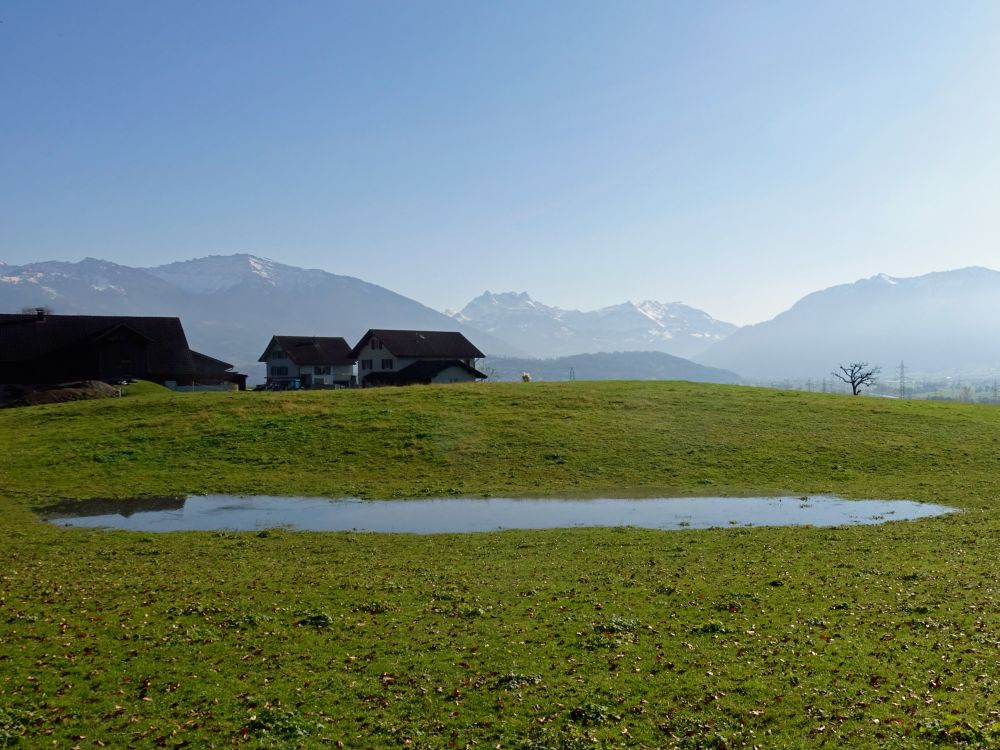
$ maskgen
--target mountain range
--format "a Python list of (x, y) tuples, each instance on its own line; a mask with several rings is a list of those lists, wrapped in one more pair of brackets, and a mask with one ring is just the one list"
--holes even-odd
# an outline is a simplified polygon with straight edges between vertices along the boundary
[(352, 345), (370, 328), (411, 328), (429, 330), (462, 330), (485, 352), (518, 356), (524, 352), (488, 334), (484, 334), (422, 304), (377, 285), (356, 278), (285, 265), (250, 255), (212, 256), (150, 268), (135, 268), (91, 258), (75, 263), (51, 261), (20, 266), (0, 265), (0, 311), (15, 312), (25, 308), (47, 307), (57, 314), (157, 315), (181, 317), (191, 348), (235, 364), (238, 370), (258, 376), (256, 360), (273, 334), (344, 336)]
[(235, 364), (239, 370), (251, 373), (251, 382), (260, 377), (256, 359), (273, 333), (296, 335), (341, 335), (353, 343), (369, 328), (413, 328), (431, 330), (461, 330), (482, 350), (496, 357), (546, 357), (602, 351), (656, 350), (689, 355), (734, 330), (735, 326), (715, 321), (707, 314), (681, 304), (627, 303), (591, 312), (568, 311), (535, 302), (525, 293), (485, 294), (469, 303), (461, 313), (448, 316), (389, 290), (357, 278), (286, 265), (251, 255), (211, 256), (149, 268), (136, 268), (91, 258), (78, 262), (45, 261), (21, 266), (0, 265), (0, 310), (11, 311), (44, 306), (59, 314), (179, 315), (192, 347)]
[(735, 370), (745, 377), (759, 380), (825, 377), (841, 363), (862, 361), (880, 365), (887, 376), (901, 361), (911, 373), (973, 377), (994, 377), (1000, 368), (1000, 272), (978, 267), (973, 267), (902, 279), (882, 274), (809, 294), (770, 321), (743, 327), (695, 358), (703, 364)]
[[(150, 268), (136, 268), (91, 258), (76, 263), (49, 261), (17, 266), (0, 264), (0, 313), (45, 306), (58, 314), (166, 315), (180, 317), (192, 348), (230, 362), (257, 379), (257, 358), (272, 335), (342, 335), (352, 344), (369, 328), (414, 328), (432, 330), (460, 330), (491, 357), (551, 359), (587, 353), (649, 351), (690, 358), (703, 365), (736, 373), (753, 383), (825, 377), (841, 363), (867, 361), (888, 372), (903, 360), (909, 373), (993, 378), (1000, 369), (1000, 272), (982, 268), (968, 268), (907, 278), (879, 275), (811, 293), (772, 320), (739, 328), (681, 303), (629, 302), (588, 312), (559, 309), (534, 300), (526, 293), (482, 293), (457, 313), (443, 314), (418, 302), (361, 279), (281, 264), (251, 255), (212, 256)], [(586, 361), (578, 377), (654, 377), (679, 369), (661, 359), (620, 359), (610, 370), (600, 358)], [(572, 363), (556, 361), (545, 364), (523, 363), (523, 369), (567, 374)], [(692, 369), (691, 380), (720, 377)]]
[(714, 319), (704, 312), (680, 303), (643, 302), (638, 304), (629, 302), (586, 312), (552, 307), (534, 300), (525, 292), (493, 293), (488, 291), (469, 302), (460, 312), (451, 313), (454, 319), (511, 342), (535, 357), (558, 357), (584, 353), (627, 351), (659, 351), (690, 359), (732, 333), (737, 326)]

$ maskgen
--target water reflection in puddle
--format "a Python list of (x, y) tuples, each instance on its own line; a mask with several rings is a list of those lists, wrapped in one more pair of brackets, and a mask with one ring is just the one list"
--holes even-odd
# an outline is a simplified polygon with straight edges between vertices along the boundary
[(954, 508), (902, 500), (846, 500), (830, 496), (790, 497), (726, 497), (574, 500), (560, 499), (459, 498), (385, 501), (265, 496), (204, 495), (115, 500), (71, 501), (38, 509), (43, 518), (60, 526), (109, 528), (154, 532), (205, 530), (254, 530), (281, 527), (297, 530), (395, 532), (425, 534), (520, 529), (626, 526), (659, 529), (809, 525), (875, 524), (892, 520), (910, 520), (952, 512)]

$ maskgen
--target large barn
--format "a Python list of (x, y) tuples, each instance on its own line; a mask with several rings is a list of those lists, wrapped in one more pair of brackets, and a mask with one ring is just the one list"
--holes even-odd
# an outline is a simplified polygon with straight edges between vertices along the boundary
[(233, 365), (191, 350), (179, 319), (174, 317), (55, 315), (41, 309), (29, 314), (0, 314), (0, 384), (51, 384), (89, 380), (115, 382), (132, 379), (150, 380), (170, 387), (190, 387), (234, 384), (245, 388), (245, 376), (231, 371)]

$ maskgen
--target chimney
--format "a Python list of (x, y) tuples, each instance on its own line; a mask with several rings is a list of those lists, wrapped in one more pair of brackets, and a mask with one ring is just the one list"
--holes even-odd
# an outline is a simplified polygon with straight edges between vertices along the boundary
[(46, 317), (46, 309), (43, 307), (35, 308), (36, 321), (44, 321)]

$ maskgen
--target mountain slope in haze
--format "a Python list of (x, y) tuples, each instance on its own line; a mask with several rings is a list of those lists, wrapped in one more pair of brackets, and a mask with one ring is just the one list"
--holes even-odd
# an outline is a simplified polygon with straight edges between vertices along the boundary
[(701, 352), (713, 343), (724, 338), (736, 330), (736, 326), (712, 318), (704, 312), (679, 303), (663, 303), (648, 301), (637, 304), (630, 302), (586, 312), (551, 307), (534, 300), (526, 293), (493, 293), (486, 291), (452, 316), (458, 320), (514, 343), (536, 357), (557, 357), (581, 353), (654, 350), (689, 357)]
[(633, 351), (574, 355), (548, 359), (534, 359), (503, 357), (487, 357), (482, 363), (480, 369), (489, 374), (492, 381), (519, 381), (524, 372), (530, 373), (533, 379), (542, 381), (587, 380), (681, 380), (710, 383), (738, 384), (742, 381), (736, 373), (706, 366), (663, 352), (649, 351)]
[(894, 278), (884, 274), (812, 293), (772, 320), (740, 329), (695, 358), (703, 364), (736, 370), (745, 377), (759, 380), (826, 376), (840, 364), (861, 361), (881, 365), (886, 374), (903, 361), (910, 373), (936, 374), (993, 375), (1000, 367), (1000, 272), (974, 267), (909, 278)]
[(174, 316), (188, 300), (168, 283), (152, 275), (144, 269), (128, 267), (92, 258), (77, 262), (46, 261), (20, 266), (0, 265), (0, 312), (15, 312), (31, 307), (48, 307), (58, 314), (88, 314)]
[(180, 317), (192, 348), (233, 363), (244, 372), (257, 367), (256, 361), (273, 334), (342, 336), (353, 344), (369, 328), (408, 328), (432, 330), (462, 330), (483, 352), (518, 355), (521, 351), (487, 334), (476, 331), (424, 305), (382, 287), (352, 277), (289, 266), (251, 255), (212, 256), (150, 268), (133, 268), (90, 258), (77, 263), (43, 262), (20, 266), (0, 266), (0, 311), (15, 312), (28, 307), (47, 307), (57, 314), (159, 315)]

